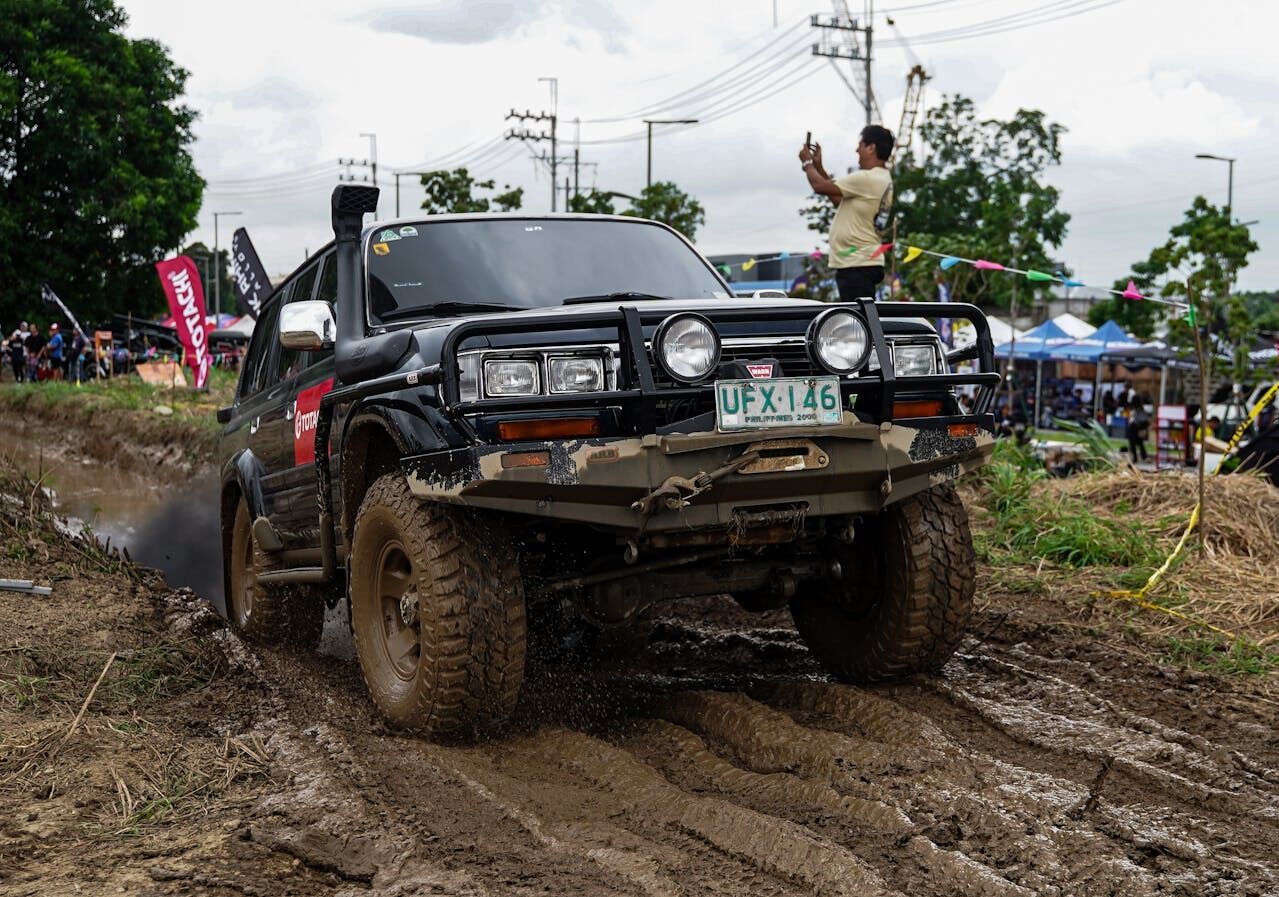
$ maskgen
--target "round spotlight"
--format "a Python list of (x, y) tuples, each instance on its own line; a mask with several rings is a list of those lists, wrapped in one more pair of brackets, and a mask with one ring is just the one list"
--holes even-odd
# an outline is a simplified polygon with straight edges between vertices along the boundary
[(694, 383), (703, 379), (715, 370), (719, 361), (721, 350), (719, 337), (710, 322), (701, 315), (682, 313), (667, 318), (659, 325), (653, 339), (653, 354), (664, 371), (675, 380), (685, 383)]
[(809, 326), (807, 338), (810, 350), (814, 361), (829, 372), (842, 375), (854, 372), (865, 364), (870, 350), (870, 338), (865, 324), (859, 316), (842, 309), (831, 309), (817, 316)]

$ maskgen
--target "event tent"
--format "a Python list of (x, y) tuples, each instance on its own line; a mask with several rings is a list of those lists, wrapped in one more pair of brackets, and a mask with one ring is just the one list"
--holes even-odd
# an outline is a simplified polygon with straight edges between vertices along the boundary
[(1049, 320), (1016, 338), (1016, 340), (1003, 343), (995, 347), (995, 357), (1007, 359), (1011, 356), (1019, 359), (1040, 361), (1056, 357), (1052, 354), (1058, 347), (1075, 341), (1070, 335), (1053, 321)]
[[(993, 344), (998, 345), (1012, 339), (1014, 332), (1020, 340), (1022, 333), (1016, 330), (1007, 322), (993, 315), (988, 315), (987, 320)], [(967, 320), (955, 319), (953, 329), (953, 349), (964, 349), (976, 342), (976, 330)]]
[(1141, 348), (1142, 344), (1125, 331), (1114, 320), (1109, 320), (1089, 336), (1061, 345), (1055, 346), (1048, 357), (1054, 360), (1065, 360), (1083, 362), (1097, 362), (1103, 357)]
[(1056, 316), (1051, 320), (1074, 339), (1080, 339), (1091, 335), (1098, 329), (1074, 315), (1067, 312)]

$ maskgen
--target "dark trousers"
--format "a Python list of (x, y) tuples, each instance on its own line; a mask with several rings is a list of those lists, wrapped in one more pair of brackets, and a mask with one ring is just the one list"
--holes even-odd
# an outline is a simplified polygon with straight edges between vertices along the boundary
[(882, 265), (874, 265), (836, 269), (835, 280), (841, 302), (850, 302), (865, 297), (873, 297), (875, 293), (875, 288), (884, 278), (884, 269)]
[(25, 356), (11, 356), (11, 362), (16, 382), (20, 383), (26, 380), (27, 365)]
[(1145, 439), (1136, 432), (1130, 430), (1127, 435), (1127, 440), (1129, 447), (1129, 456), (1130, 460), (1135, 462), (1140, 452), (1140, 460), (1144, 461), (1148, 460), (1148, 456), (1146, 446)]

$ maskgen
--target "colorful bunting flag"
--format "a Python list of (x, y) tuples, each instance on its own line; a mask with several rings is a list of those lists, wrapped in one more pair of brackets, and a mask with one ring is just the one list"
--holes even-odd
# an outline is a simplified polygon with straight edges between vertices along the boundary
[(981, 270), (1000, 271), (1005, 270), (1004, 266), (998, 263), (992, 262), (982, 259), (977, 259), (972, 262), (973, 267)]
[(908, 246), (906, 254), (902, 261), (902, 264), (906, 264), (911, 262), (924, 252), (921, 248), (914, 246)]
[(790, 254), (786, 251), (782, 251), (777, 258), (781, 260), (786, 260), (790, 258)]
[(959, 258), (951, 256), (944, 256), (939, 263), (939, 267), (943, 270), (948, 270), (959, 264), (961, 260)]
[(741, 269), (744, 273), (751, 270), (757, 265), (757, 261), (755, 258), (751, 258), (746, 261), (742, 263)]
[(1057, 279), (1052, 275), (1032, 269), (1028, 269), (1025, 274), (1026, 279), (1033, 282), (1053, 282)]
[(858, 248), (859, 247), (851, 246), (843, 250), (839, 253), (844, 256), (850, 256), (859, 251)]
[(1187, 312), (1182, 318), (1189, 326), (1194, 327), (1197, 325), (1197, 319), (1195, 309), (1193, 305), (1187, 306)]
[(870, 258), (873, 259), (877, 258), (893, 248), (894, 243), (883, 243), (871, 254)]
[(821, 258), (824, 254), (819, 250), (815, 250), (809, 254), (809, 258), (817, 259)]
[(1145, 298), (1139, 291), (1132, 280), (1130, 280), (1126, 288), (1120, 295), (1124, 298), (1132, 300), (1142, 300)]

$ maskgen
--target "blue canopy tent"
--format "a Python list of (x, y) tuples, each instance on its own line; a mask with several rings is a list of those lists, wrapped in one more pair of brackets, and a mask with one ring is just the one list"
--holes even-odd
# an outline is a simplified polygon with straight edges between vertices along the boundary
[(1113, 320), (1108, 320), (1091, 335), (1059, 347), (1054, 358), (1096, 364), (1096, 378), (1093, 401), (1095, 416), (1100, 405), (1100, 389), (1103, 365), (1108, 362), (1112, 364), (1128, 359), (1143, 357), (1149, 359), (1146, 363), (1160, 366), (1163, 371), (1160, 387), (1160, 401), (1162, 402), (1166, 381), (1166, 369), (1160, 362), (1160, 353), (1145, 351), (1144, 344), (1132, 336)]
[(1035, 391), (1035, 415), (1039, 417), (1043, 361), (1054, 358), (1053, 352), (1061, 346), (1075, 341), (1073, 337), (1051, 319), (1010, 341), (995, 347), (995, 357), (1009, 359), (1010, 370), (1016, 359), (1034, 360), (1036, 364)]

